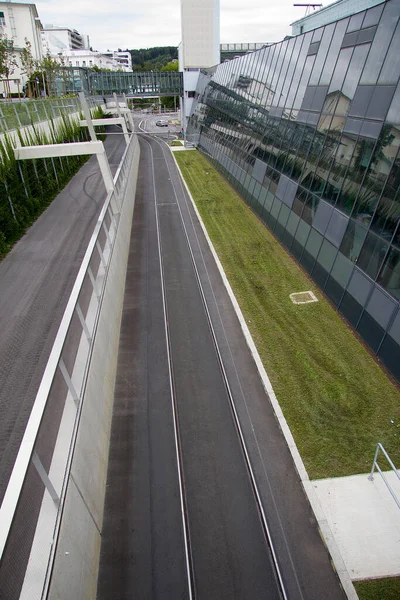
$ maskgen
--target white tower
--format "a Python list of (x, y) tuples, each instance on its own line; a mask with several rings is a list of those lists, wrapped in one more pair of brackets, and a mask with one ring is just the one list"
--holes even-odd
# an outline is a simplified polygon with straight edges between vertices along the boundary
[(181, 106), (181, 118), (182, 126), (186, 131), (186, 123), (190, 113), (197, 84), (200, 69), (214, 66), (220, 63), (220, 11), (219, 0), (181, 0), (181, 27), (182, 39), (179, 49), (179, 69), (183, 74), (184, 97)]

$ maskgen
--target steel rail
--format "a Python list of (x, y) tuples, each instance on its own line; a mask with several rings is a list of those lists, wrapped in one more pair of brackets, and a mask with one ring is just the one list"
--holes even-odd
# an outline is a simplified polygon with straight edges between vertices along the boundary
[[(161, 148), (164, 156), (176, 200), (192, 263), (199, 290), (213, 341), (218, 361), (225, 386), (227, 392), (235, 426), (239, 437), (246, 465), (249, 475), (264, 534), (270, 551), (279, 589), (281, 593), (283, 600), (288, 600), (288, 596), (286, 592), (274, 545), (255, 476), (251, 463), (244, 436), (226, 371), (224, 365), (221, 353), (204, 292), (186, 227), (171, 174), (170, 168), (164, 152), (165, 144), (155, 136), (149, 139), (155, 140)], [(138, 133), (143, 138), (144, 134)]]
[(183, 535), (184, 539), (185, 558), (189, 599), (195, 600), (194, 568), (190, 541), (188, 511), (184, 486), (183, 477), (182, 446), (179, 433), (179, 426), (177, 412), (177, 406), (174, 387), (173, 367), (172, 362), (166, 295), (164, 283), (164, 272), (163, 261), (157, 204), (157, 196), (153, 149), (147, 139), (142, 140), (149, 146), (151, 154), (154, 204), (156, 217), (157, 243), (160, 269), (164, 323), (168, 364), (169, 380), (174, 429), (174, 436), (180, 499)]

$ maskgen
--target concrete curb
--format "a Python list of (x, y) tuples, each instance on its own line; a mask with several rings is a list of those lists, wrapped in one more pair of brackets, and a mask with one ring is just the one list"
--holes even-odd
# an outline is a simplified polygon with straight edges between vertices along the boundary
[(277, 419), (292, 456), (302, 484), (318, 524), (321, 535), (328, 550), (343, 588), (349, 600), (358, 600), (358, 596), (352, 582), (325, 515), (315, 492), (288, 425), (271, 384), (238, 303), (201, 217), (177, 162), (171, 149), (172, 155), (196, 214), (227, 291), (236, 313), (246, 340), (260, 375), (264, 387), (271, 402)]

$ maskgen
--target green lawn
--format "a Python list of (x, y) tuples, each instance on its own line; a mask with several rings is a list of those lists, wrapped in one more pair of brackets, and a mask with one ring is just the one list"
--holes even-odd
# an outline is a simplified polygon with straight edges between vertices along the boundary
[[(231, 187), (199, 152), (182, 152), (174, 155), (182, 171), (241, 308), (310, 477), (321, 478), (366, 472), (371, 468), (376, 442), (382, 442), (395, 464), (400, 466), (400, 396), (399, 391), (318, 289)], [(316, 304), (294, 305), (288, 294), (312, 289), (319, 300)]]
[(353, 582), (360, 600), (399, 600), (400, 596), (400, 578), (386, 578), (384, 579), (371, 580), (360, 582)]

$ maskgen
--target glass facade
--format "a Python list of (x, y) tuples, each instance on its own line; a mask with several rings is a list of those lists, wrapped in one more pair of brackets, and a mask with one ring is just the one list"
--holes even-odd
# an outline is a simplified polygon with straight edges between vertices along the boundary
[(202, 72), (187, 130), (187, 140), (196, 143), (311, 276), (397, 379), (400, 380), (400, 149), (400, 0), (390, 0), (372, 8), (220, 65), (216, 68)]

